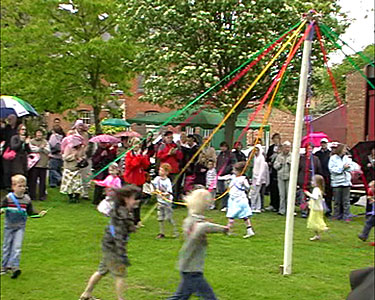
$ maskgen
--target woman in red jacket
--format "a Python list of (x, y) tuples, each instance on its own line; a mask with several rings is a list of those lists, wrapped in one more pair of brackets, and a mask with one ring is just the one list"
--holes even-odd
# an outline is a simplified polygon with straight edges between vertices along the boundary
[[(134, 184), (142, 189), (142, 187), (146, 180), (146, 172), (145, 170), (149, 167), (150, 163), (149, 157), (146, 155), (147, 151), (142, 152), (141, 148), (140, 139), (136, 138), (133, 138), (130, 145), (135, 147), (126, 154), (125, 161), (125, 169), (123, 177), (125, 182), (130, 184)], [(134, 220), (135, 224), (139, 227), (143, 226), (141, 222), (140, 214), (141, 206), (141, 201), (138, 207), (134, 209)]]

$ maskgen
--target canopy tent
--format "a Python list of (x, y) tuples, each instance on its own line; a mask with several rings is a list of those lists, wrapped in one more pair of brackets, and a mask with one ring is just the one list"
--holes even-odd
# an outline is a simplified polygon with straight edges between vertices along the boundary
[[(168, 124), (174, 126), (181, 125), (193, 127), (199, 127), (205, 129), (212, 129), (216, 127), (224, 117), (224, 114), (214, 109), (206, 109), (201, 111), (196, 109), (188, 109), (186, 112), (175, 118), (169, 121)], [(160, 125), (167, 121), (170, 117), (177, 113), (174, 111), (170, 112), (138, 117), (126, 120), (130, 123), (143, 124), (150, 125)], [(250, 113), (254, 111), (250, 109), (246, 109), (240, 113), (236, 122), (236, 128), (245, 128), (247, 124), (249, 112)], [(261, 124), (253, 122), (249, 128), (254, 130), (260, 128)], [(263, 130), (269, 130), (269, 125), (265, 125)]]
[[(199, 127), (205, 129), (212, 129), (216, 127), (224, 117), (224, 114), (214, 109), (206, 109), (201, 111), (198, 109), (188, 109), (187, 111), (176, 118), (174, 118), (168, 122), (168, 125), (176, 126), (180, 125), (184, 127)], [(172, 110), (171, 112), (145, 116), (129, 119), (126, 120), (130, 123), (153, 125), (160, 125), (164, 123), (177, 112)], [(236, 128), (234, 132), (234, 141), (236, 141), (240, 135), (243, 129), (247, 126), (249, 114), (254, 111), (251, 109), (244, 109), (238, 116), (236, 123)], [(214, 148), (219, 149), (219, 144), (225, 140), (224, 128), (221, 128), (214, 136), (211, 142), (211, 144)], [(262, 138), (267, 141), (269, 137), (270, 126), (268, 125), (263, 126), (264, 131), (264, 135)], [(257, 130), (261, 128), (261, 124), (256, 122), (252, 122), (248, 129)], [(241, 141), (245, 147), (247, 144), (246, 135), (243, 135)]]
[(109, 118), (111, 119), (106, 119), (101, 122), (101, 125), (109, 126), (120, 127), (130, 127), (130, 125), (126, 120), (117, 118)]

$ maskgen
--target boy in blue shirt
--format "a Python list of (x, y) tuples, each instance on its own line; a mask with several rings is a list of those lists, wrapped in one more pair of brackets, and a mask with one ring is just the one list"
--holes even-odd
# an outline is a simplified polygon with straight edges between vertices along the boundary
[[(1, 276), (12, 270), (12, 274), (11, 278), (15, 279), (22, 273), (19, 267), (20, 263), (20, 258), (27, 218), (27, 216), (38, 214), (38, 212), (34, 211), (30, 197), (25, 193), (26, 189), (26, 178), (22, 175), (14, 175), (11, 179), (13, 192), (9, 193), (2, 201), (1, 206), (1, 214), (5, 213), (4, 231), (3, 252), (1, 272)], [(46, 211), (41, 211), (38, 215), (42, 216), (46, 214)]]

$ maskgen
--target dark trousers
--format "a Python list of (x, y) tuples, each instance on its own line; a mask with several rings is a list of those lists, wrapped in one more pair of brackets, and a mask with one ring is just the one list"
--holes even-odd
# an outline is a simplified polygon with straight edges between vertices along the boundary
[(104, 187), (96, 185), (95, 186), (93, 196), (93, 202), (91, 202), (95, 205), (98, 205), (101, 201), (103, 199), (103, 195)]
[(38, 199), (41, 200), (46, 200), (46, 182), (47, 168), (44, 168), (34, 167), (29, 170), (28, 175), (28, 181), (29, 193), (31, 200), (36, 200), (37, 198), (36, 194), (37, 186), (37, 182), (39, 178), (39, 195)]
[[(218, 180), (217, 183), (217, 191), (219, 195), (223, 194), (226, 190), (227, 189), (226, 186), (225, 180)], [(221, 202), (222, 206), (221, 208), (226, 208), (227, 206), (229, 195), (229, 193), (226, 194), (226, 195), (221, 198)]]
[(1, 180), (3, 181), (3, 187), (6, 189), (10, 189), (11, 187), (11, 167), (12, 161), (1, 158), (2, 162), (2, 168), (3, 168), (2, 172), (2, 176)]
[(203, 276), (203, 273), (199, 272), (181, 272), (181, 281), (176, 292), (172, 297), (168, 298), (168, 300), (184, 300), (189, 299), (191, 295), (195, 293), (197, 296), (207, 300), (217, 300), (217, 299), (211, 287), (207, 282)]
[(271, 176), (270, 181), (270, 186), (269, 184), (270, 192), (270, 204), (274, 209), (278, 211), (279, 209), (280, 199), (278, 185), (278, 179), (276, 178), (272, 178)]
[(365, 239), (367, 239), (371, 230), (372, 227), (375, 227), (375, 215), (370, 215), (367, 219), (365, 223), (364, 227), (361, 234), (359, 235)]
[(326, 176), (328, 177), (324, 177), (325, 183), (325, 193), (324, 197), (325, 201), (328, 211), (328, 213), (331, 213), (332, 211), (332, 189), (331, 185), (330, 176)]
[(181, 174), (181, 175), (178, 179), (176, 183), (174, 184), (175, 179), (179, 173), (175, 173), (177, 174), (169, 174), (169, 177), (172, 183), (173, 193), (173, 201), (180, 201), (178, 200), (179, 198), (181, 193), (183, 178), (184, 178), (184, 174)]
[(137, 195), (136, 199), (140, 201), (139, 202), (138, 206), (133, 209), (134, 220), (134, 224), (137, 225), (141, 220), (141, 214), (142, 196), (142, 189), (143, 185), (139, 185), (141, 186), (137, 186), (141, 189), (141, 192), (137, 194)]

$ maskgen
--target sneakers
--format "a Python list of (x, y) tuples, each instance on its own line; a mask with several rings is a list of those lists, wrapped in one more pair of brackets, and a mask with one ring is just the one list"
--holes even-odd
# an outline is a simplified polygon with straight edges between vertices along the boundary
[(249, 238), (255, 235), (254, 230), (253, 232), (252, 228), (248, 228), (247, 231), (247, 233), (242, 237), (245, 239)]
[(227, 208), (225, 207), (221, 209), (221, 212), (226, 212), (227, 210)]
[(252, 213), (261, 213), (261, 210), (256, 209), (252, 211), (254, 212)]
[(0, 275), (4, 275), (7, 274), (10, 270), (10, 268), (1, 268)]
[(12, 279), (16, 279), (21, 273), (21, 270), (19, 269), (15, 269), (17, 270), (14, 270), (11, 276)]
[(156, 239), (161, 239), (165, 238), (165, 235), (161, 233), (159, 233), (156, 237)]
[(316, 235), (314, 237), (310, 238), (310, 241), (313, 241), (320, 240), (320, 236)]
[(359, 233), (358, 237), (360, 240), (365, 241), (367, 240), (367, 238), (360, 234)]
[(273, 206), (269, 206), (264, 209), (267, 211), (273, 211), (274, 209), (274, 207)]

